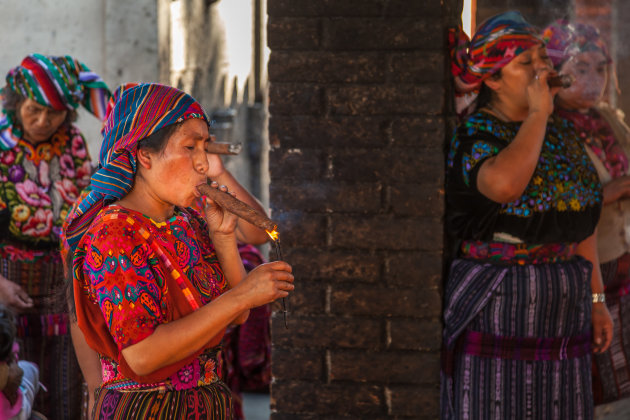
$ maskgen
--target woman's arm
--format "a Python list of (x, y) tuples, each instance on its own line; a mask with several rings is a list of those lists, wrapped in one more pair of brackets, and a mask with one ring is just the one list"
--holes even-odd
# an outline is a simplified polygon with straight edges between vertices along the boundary
[[(593, 303), (592, 308), (593, 344), (595, 353), (602, 353), (607, 350), (611, 343), (613, 331), (613, 324), (611, 316), (605, 303), (599, 302)], [(578, 244), (577, 250), (577, 254), (590, 261), (593, 265), (591, 281), (591, 293), (604, 293), (604, 289), (597, 251), (597, 230), (593, 234)]]
[(253, 307), (259, 306), (287, 296), (289, 291), (293, 289), (291, 267), (282, 261), (260, 265), (250, 273), (235, 287), (196, 311), (178, 320), (157, 326), (151, 335), (142, 340), (123, 349), (122, 354), (130, 368), (138, 375), (143, 376), (183, 359), (193, 354), (231, 323), (236, 317)]

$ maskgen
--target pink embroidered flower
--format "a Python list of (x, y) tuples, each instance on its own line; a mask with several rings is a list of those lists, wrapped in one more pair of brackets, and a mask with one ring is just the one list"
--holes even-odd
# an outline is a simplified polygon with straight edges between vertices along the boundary
[(71, 149), (72, 155), (77, 157), (78, 158), (82, 159), (86, 157), (87, 153), (85, 145), (83, 138), (79, 135), (75, 135), (72, 139)]
[(195, 360), (189, 364), (188, 364), (183, 367), (177, 372), (171, 376), (171, 380), (176, 390), (180, 390), (189, 389), (197, 385), (200, 375), (200, 371), (199, 362)]
[(40, 207), (46, 206), (51, 204), (51, 201), (49, 197), (42, 188), (39, 187), (32, 181), (28, 179), (23, 182), (17, 183), (15, 187), (21, 199), (31, 206)]
[(84, 161), (82, 166), (77, 169), (76, 180), (77, 178), (77, 185), (82, 189), (86, 187), (90, 182), (91, 175), (92, 171), (92, 167), (89, 160)]
[(56, 181), (54, 184), (55, 187), (59, 192), (66, 203), (70, 205), (74, 204), (78, 197), (79, 192), (76, 186), (69, 179), (65, 178), (60, 181)]
[(69, 178), (74, 178), (76, 174), (75, 167), (73, 159), (70, 155), (64, 154), (59, 159), (60, 166), (61, 168), (61, 172), (62, 176)]
[(43, 209), (39, 208), (35, 213), (22, 227), (22, 233), (27, 236), (36, 237), (42, 237), (46, 236), (50, 234), (52, 227), (53, 212), (49, 209)]
[(2, 164), (9, 165), (13, 164), (16, 156), (14, 150), (10, 150), (3, 153), (2, 154), (0, 158), (0, 161)]
[(114, 379), (116, 374), (113, 366), (111, 362), (101, 359), (102, 375), (103, 382), (107, 382), (113, 379)]
[(50, 186), (49, 170), (49, 166), (47, 162), (44, 160), (42, 160), (39, 165), (39, 181), (43, 188), (46, 188)]

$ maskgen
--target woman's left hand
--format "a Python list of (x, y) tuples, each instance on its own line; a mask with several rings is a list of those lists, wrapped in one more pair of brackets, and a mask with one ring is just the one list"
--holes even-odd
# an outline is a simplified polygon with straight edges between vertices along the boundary
[[(221, 207), (215, 202), (206, 196), (206, 201), (204, 209), (206, 219), (210, 233), (213, 238), (217, 235), (233, 235), (237, 224), (238, 217)], [(217, 188), (224, 192), (228, 191), (226, 185), (219, 186), (218, 183), (213, 181), (210, 185), (213, 188)], [(233, 192), (231, 195), (235, 196)]]
[(592, 308), (593, 347), (593, 352), (599, 354), (605, 352), (612, 342), (613, 328), (613, 322), (611, 316), (605, 303), (601, 302), (593, 303)]

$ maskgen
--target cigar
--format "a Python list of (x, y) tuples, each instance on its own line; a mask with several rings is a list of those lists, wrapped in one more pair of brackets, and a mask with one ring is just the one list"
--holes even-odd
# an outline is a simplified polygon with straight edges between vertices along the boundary
[(276, 230), (277, 224), (263, 214), (257, 211), (243, 202), (237, 199), (227, 192), (222, 191), (207, 184), (201, 184), (196, 187), (200, 194), (204, 195), (216, 202), (223, 208), (259, 228), (270, 232)]
[(572, 75), (568, 74), (564, 74), (560, 75), (556, 75), (550, 76), (547, 80), (549, 87), (556, 87), (569, 88), (575, 79)]
[(206, 152), (214, 154), (236, 155), (240, 153), (242, 147), (241, 143), (234, 144), (230, 143), (216, 142), (211, 142), (206, 145)]

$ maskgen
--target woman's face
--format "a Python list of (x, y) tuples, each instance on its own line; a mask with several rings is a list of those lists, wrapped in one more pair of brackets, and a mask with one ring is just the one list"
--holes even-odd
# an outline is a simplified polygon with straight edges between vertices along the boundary
[(552, 68), (552, 64), (547, 54), (546, 48), (542, 45), (537, 45), (522, 53), (501, 69), (501, 75), (495, 87), (491, 87), (500, 99), (499, 104), (506, 106), (519, 112), (528, 112), (529, 106), (527, 92), (527, 87), (532, 81), (539, 70)]
[(42, 105), (27, 97), (19, 106), (18, 111), (18, 118), (24, 131), (23, 135), (24, 139), (36, 144), (45, 141), (49, 140), (62, 124), (65, 121), (68, 111), (64, 110), (58, 110)]
[(560, 73), (573, 75), (575, 79), (574, 83), (567, 89), (561, 89), (557, 95), (558, 105), (568, 109), (577, 110), (584, 112), (598, 103), (601, 99), (606, 87), (608, 81), (607, 60), (603, 53), (599, 51), (586, 51), (578, 54), (565, 62), (560, 69)]
[(206, 173), (208, 169), (208, 160), (206, 152), (206, 143), (210, 141), (207, 123), (200, 119), (188, 119), (170, 136), (165, 147), (161, 152), (148, 152), (151, 157), (151, 165), (149, 169), (143, 169), (142, 175), (148, 182), (157, 199), (166, 204), (184, 207), (189, 207), (197, 195), (195, 186), (207, 181)]

